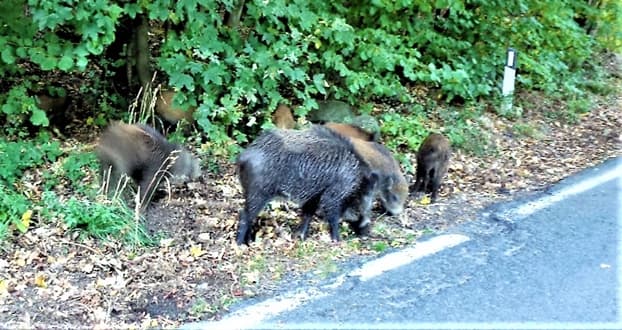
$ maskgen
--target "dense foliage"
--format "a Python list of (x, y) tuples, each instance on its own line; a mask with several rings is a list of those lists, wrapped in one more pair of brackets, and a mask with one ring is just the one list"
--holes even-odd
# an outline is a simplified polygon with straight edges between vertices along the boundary
[[(65, 72), (85, 78), (79, 93), (108, 93), (108, 74), (132, 59), (108, 52), (114, 41), (123, 43), (132, 30), (132, 19), (147, 17), (155, 38), (151, 38), (152, 68), (168, 78), (168, 85), (183, 92), (175, 101), (199, 108), (195, 118), (212, 141), (222, 142), (230, 137), (245, 141), (244, 127), (263, 124), (266, 114), (285, 98), (303, 106), (297, 113), (302, 114), (315, 105), (315, 100), (328, 97), (347, 100), (358, 106), (375, 97), (407, 99), (406, 86), (421, 84), (440, 89), (446, 100), (469, 100), (496, 95), (507, 46), (512, 46), (520, 52), (520, 88), (535, 88), (550, 91), (576, 87), (584, 70), (593, 70), (594, 54), (604, 48), (622, 50), (622, 4), (616, 1), (547, 1), (525, 0), (511, 2), (490, 0), (462, 1), (439, 1), (417, 0), (359, 2), (293, 1), (163, 1), (141, 2), (113, 1), (10, 0), (2, 2), (0, 21), (0, 74), (4, 77), (0, 92), (3, 116), (13, 122), (46, 126), (45, 114), (38, 111), (29, 96), (44, 89), (51, 94), (66, 92), (51, 89), (58, 84), (44, 84), (39, 80), (45, 71)], [(240, 21), (227, 19), (240, 9)], [(100, 79), (99, 90), (84, 88), (93, 84)], [(131, 52), (121, 46), (120, 52)]]
[[(0, 169), (0, 241), (12, 227), (23, 233), (31, 227), (31, 219), (59, 219), (69, 228), (82, 228), (91, 234), (102, 238), (115, 237), (127, 240), (132, 243), (148, 243), (148, 239), (141, 226), (135, 221), (133, 212), (124, 205), (120, 204), (121, 200), (111, 200), (104, 203), (96, 202), (97, 188), (89, 178), (95, 161), (93, 152), (64, 152), (57, 141), (52, 141), (47, 134), (41, 134), (34, 140), (15, 142), (0, 139), (0, 158), (2, 162)], [(71, 192), (72, 197), (64, 197), (67, 191)], [(61, 184), (64, 189), (56, 191)]]

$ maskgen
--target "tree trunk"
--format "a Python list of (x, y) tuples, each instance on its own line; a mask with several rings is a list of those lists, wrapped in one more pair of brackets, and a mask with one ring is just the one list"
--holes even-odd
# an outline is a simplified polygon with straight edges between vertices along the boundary
[(235, 6), (232, 10), (231, 12), (227, 13), (227, 16), (226, 25), (231, 28), (235, 28), (239, 26), (240, 21), (243, 9), (245, 4), (245, 0), (238, 0)]
[(140, 82), (144, 89), (151, 81), (152, 77), (150, 65), (150, 59), (149, 38), (148, 33), (149, 29), (148, 24), (148, 19), (143, 15), (141, 15), (139, 24), (136, 30), (136, 68)]

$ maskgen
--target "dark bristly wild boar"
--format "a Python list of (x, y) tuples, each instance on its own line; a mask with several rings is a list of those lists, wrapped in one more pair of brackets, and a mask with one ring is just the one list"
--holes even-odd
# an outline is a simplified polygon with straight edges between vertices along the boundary
[(291, 129), (295, 128), (296, 124), (291, 109), (287, 106), (281, 103), (274, 112), (272, 118), (274, 124), (277, 128), (286, 129)]
[(239, 177), (245, 200), (244, 208), (240, 213), (236, 242), (240, 245), (249, 243), (252, 239), (251, 229), (258, 214), (271, 199), (278, 197), (286, 198), (300, 204), (302, 211), (302, 220), (300, 228), (300, 235), (302, 239), (306, 237), (310, 221), (317, 210), (321, 210), (330, 227), (331, 238), (335, 241), (339, 240), (339, 222), (346, 208), (358, 208), (359, 218), (349, 225), (359, 234), (370, 222), (371, 207), (377, 176), (369, 167), (354, 151), (352, 144), (345, 138), (321, 126), (315, 125), (305, 130), (287, 130), (275, 129), (264, 132), (251, 143), (240, 155), (237, 161)]
[(133, 125), (116, 122), (109, 125), (100, 137), (96, 150), (101, 166), (100, 173), (106, 193), (111, 193), (118, 189), (119, 182), (123, 174), (131, 177), (138, 186), (140, 191), (140, 202), (142, 207), (146, 207), (162, 177), (166, 175), (171, 178), (174, 183), (183, 182), (196, 179), (200, 174), (199, 161), (188, 151), (180, 146), (167, 141), (165, 137), (151, 127), (143, 124)]
[(334, 123), (326, 123), (325, 126), (339, 134), (350, 139), (356, 152), (370, 167), (374, 171), (378, 174), (379, 178), (376, 193), (380, 199), (382, 206), (392, 215), (398, 215), (403, 211), (403, 207), (408, 196), (408, 184), (402, 172), (399, 164), (390, 151), (380, 143), (376, 142), (378, 138), (375, 134), (370, 133), (355, 125)]
[(416, 181), (413, 190), (416, 196), (418, 191), (423, 191), (427, 193), (431, 192), (431, 203), (435, 202), (438, 196), (438, 192), (443, 178), (447, 172), (451, 151), (450, 142), (444, 135), (436, 133), (431, 133), (422, 143), (417, 154), (417, 158)]
[(344, 123), (328, 122), (323, 125), (330, 129), (346, 137), (359, 139), (367, 141), (378, 141), (380, 137), (378, 132), (370, 132), (356, 125)]

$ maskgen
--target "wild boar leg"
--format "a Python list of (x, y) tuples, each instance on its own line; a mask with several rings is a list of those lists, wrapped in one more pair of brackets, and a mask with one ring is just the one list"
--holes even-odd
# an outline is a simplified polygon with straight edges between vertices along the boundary
[(256, 218), (261, 210), (263, 209), (270, 199), (265, 197), (257, 197), (253, 198), (247, 198), (245, 204), (244, 210), (240, 212), (238, 229), (236, 238), (236, 242), (238, 245), (247, 244), (251, 241), (252, 232), (252, 228)]
[(302, 205), (302, 221), (299, 227), (299, 234), (301, 239), (304, 240), (306, 239), (310, 222), (318, 207), (320, 199), (319, 195), (312, 198), (308, 201)]

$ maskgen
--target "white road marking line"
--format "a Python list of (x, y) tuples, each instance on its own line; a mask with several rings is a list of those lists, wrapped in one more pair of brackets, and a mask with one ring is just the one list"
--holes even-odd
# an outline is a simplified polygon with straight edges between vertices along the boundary
[(213, 329), (217, 330), (224, 329), (247, 329), (258, 325), (266, 318), (277, 315), (285, 311), (293, 309), (310, 300), (318, 299), (328, 295), (328, 291), (323, 292), (317, 289), (311, 289), (304, 292), (292, 293), (286, 294), (280, 297), (272, 298), (232, 313), (226, 317), (219, 321), (213, 322), (202, 322), (184, 325), (179, 329)]
[(379, 275), (385, 272), (410, 263), (414, 261), (438, 252), (444, 249), (453, 247), (469, 240), (469, 237), (457, 234), (448, 234), (434, 237), (426, 241), (419, 243), (412, 247), (388, 254), (383, 257), (368, 262), (361, 267), (348, 274), (350, 276), (359, 276), (361, 281), (366, 281)]
[(509, 217), (524, 218), (536, 212), (546, 208), (573, 195), (579, 194), (616, 178), (622, 178), (622, 165), (617, 165), (616, 167), (595, 177), (587, 179), (563, 189), (560, 191), (531, 202), (526, 203), (510, 211)]
[(453, 247), (469, 240), (467, 236), (455, 234), (437, 236), (400, 251), (392, 253), (366, 263), (360, 268), (345, 275), (339, 276), (333, 283), (317, 288), (310, 288), (305, 291), (298, 291), (275, 297), (231, 313), (220, 321), (214, 322), (202, 322), (183, 325), (180, 329), (245, 329), (260, 325), (262, 321), (286, 311), (291, 310), (307, 302), (328, 296), (346, 281), (347, 276), (360, 276), (360, 280), (366, 281), (385, 272), (438, 252), (444, 249)]

